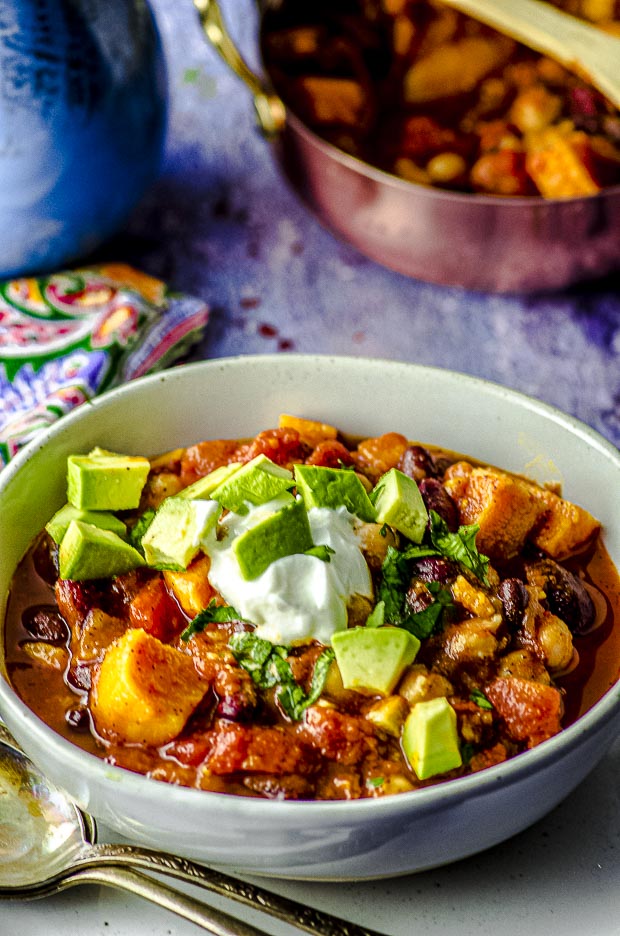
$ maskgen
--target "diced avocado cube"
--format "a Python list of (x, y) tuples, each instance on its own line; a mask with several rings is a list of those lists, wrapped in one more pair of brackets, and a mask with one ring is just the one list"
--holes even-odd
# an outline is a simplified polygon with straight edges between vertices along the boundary
[(106, 452), (100, 449), (96, 449), (87, 455), (73, 455), (68, 458), (67, 492), (69, 501), (74, 507), (90, 510), (108, 510), (115, 511), (135, 508), (139, 505), (140, 497), (150, 469), (150, 464), (147, 458)]
[(101, 529), (78, 520), (72, 520), (69, 524), (66, 532), (59, 547), (59, 572), (62, 579), (82, 580), (104, 578), (124, 573), (143, 565), (144, 561), (139, 552), (112, 531)]
[(232, 476), (236, 471), (242, 467), (242, 463), (232, 463), (230, 464), (221, 466), (182, 490), (176, 497), (187, 499), (206, 499), (211, 498), (213, 491), (221, 484)]
[(298, 464), (294, 469), (297, 490), (304, 500), (307, 509), (314, 507), (323, 507), (333, 509), (344, 506), (353, 514), (365, 521), (371, 522), (375, 520), (375, 510), (360, 479), (354, 471), (345, 469), (334, 469), (329, 467)]
[(402, 744), (403, 750), (410, 765), (420, 780), (444, 773), (462, 765), (462, 760), (460, 752), (456, 713), (445, 697), (441, 697), (417, 703), (408, 716), (403, 727)]
[(335, 633), (332, 638), (332, 644), (345, 689), (363, 690), (387, 696), (397, 684), (407, 666), (413, 662), (420, 646), (420, 641), (406, 630), (389, 626), (382, 627), (356, 627)]
[(112, 513), (104, 511), (90, 511), (74, 507), (72, 504), (66, 504), (57, 511), (46, 525), (45, 529), (54, 541), (59, 545), (62, 540), (71, 521), (78, 520), (99, 528), (111, 530), (121, 537), (126, 537), (126, 524)]
[(218, 502), (207, 500), (191, 500), (173, 496), (164, 500), (158, 509), (141, 542), (147, 564), (154, 567), (185, 570), (200, 549), (203, 538), (214, 528), (221, 513), (221, 507)]
[(264, 455), (259, 455), (241, 467), (211, 491), (210, 496), (228, 510), (237, 513), (247, 513), (246, 501), (256, 506), (274, 499), (294, 485), (293, 475), (290, 471), (277, 465)]
[(307, 514), (303, 501), (297, 499), (262, 520), (244, 532), (233, 541), (232, 549), (238, 561), (242, 575), (247, 580), (252, 580), (259, 576), (275, 561), (286, 556), (305, 552), (314, 546)]
[(415, 481), (394, 467), (382, 476), (370, 496), (375, 508), (377, 522), (388, 524), (417, 544), (421, 542), (428, 522), (428, 514), (421, 494)]

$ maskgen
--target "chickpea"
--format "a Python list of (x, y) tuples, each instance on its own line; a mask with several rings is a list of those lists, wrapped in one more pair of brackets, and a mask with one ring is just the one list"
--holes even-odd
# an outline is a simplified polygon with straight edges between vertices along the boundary
[(461, 178), (466, 174), (467, 168), (467, 164), (464, 158), (456, 153), (447, 151), (439, 154), (431, 158), (426, 166), (426, 170), (432, 183), (446, 183), (454, 182)]
[(445, 677), (438, 673), (431, 672), (422, 664), (415, 664), (408, 669), (403, 678), (398, 689), (399, 695), (403, 696), (412, 707), (418, 702), (425, 701), (440, 697), (446, 697), (454, 693), (453, 686)]
[(545, 684), (550, 684), (550, 676), (542, 663), (535, 654), (526, 649), (520, 649), (511, 652), (500, 658), (497, 675), (502, 678), (514, 676), (520, 678), (527, 679)]
[(615, 7), (615, 0), (582, 0), (581, 9), (581, 16), (594, 22), (601, 22), (614, 19)]
[(560, 618), (548, 612), (543, 618), (538, 628), (537, 635), (537, 641), (547, 666), (552, 670), (562, 670), (570, 665), (573, 654), (573, 646), (572, 635), (567, 625)]
[(370, 568), (376, 570), (380, 569), (383, 562), (386, 557), (389, 546), (397, 547), (398, 539), (391, 529), (382, 524), (374, 523), (358, 523), (355, 528), (355, 532), (360, 548), (364, 554)]
[(488, 627), (488, 622), (483, 619), (472, 618), (457, 625), (453, 625), (446, 630), (443, 636), (443, 648), (446, 655), (453, 663), (473, 662), (493, 658), (499, 649), (499, 642)]
[(430, 184), (430, 177), (426, 171), (409, 158), (405, 157), (400, 157), (395, 161), (394, 168), (394, 173), (408, 181), (420, 184)]
[(551, 94), (541, 85), (534, 85), (520, 92), (513, 103), (510, 112), (510, 120), (524, 133), (541, 130), (555, 122), (561, 113), (562, 101), (559, 96)]

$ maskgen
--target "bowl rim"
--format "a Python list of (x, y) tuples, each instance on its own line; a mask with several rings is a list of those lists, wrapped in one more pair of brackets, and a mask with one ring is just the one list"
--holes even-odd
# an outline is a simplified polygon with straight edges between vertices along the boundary
[[(169, 805), (183, 804), (223, 809), (239, 818), (251, 815), (269, 815), (294, 820), (310, 809), (316, 818), (325, 811), (324, 819), (360, 821), (369, 812), (378, 817), (400, 813), (402, 809), (425, 813), (483, 795), (491, 789), (515, 784), (525, 777), (567, 757), (578, 745), (583, 735), (599, 731), (620, 714), (620, 680), (608, 689), (589, 710), (555, 736), (509, 760), (476, 773), (395, 795), (346, 801), (300, 800), (274, 800), (201, 790), (162, 782), (107, 763), (58, 734), (25, 705), (4, 675), (0, 674), (0, 709), (10, 710), (11, 719), (24, 725), (40, 744), (49, 744), (49, 737), (63, 758), (63, 767), (93, 782), (108, 780), (122, 783), (126, 793), (141, 796), (150, 790), (150, 796), (162, 796)], [(188, 379), (195, 373), (261, 366), (271, 370), (274, 365), (298, 367), (346, 362), (356, 367), (387, 367), (416, 372), (420, 377), (433, 376), (441, 380), (460, 381), (499, 400), (508, 400), (560, 425), (585, 441), (620, 469), (620, 451), (599, 433), (575, 417), (520, 391), (508, 388), (496, 382), (443, 367), (416, 364), (402, 360), (326, 354), (293, 354), (240, 355), (199, 361), (137, 379), (107, 391), (91, 401), (87, 407), (78, 407), (44, 430), (17, 454), (0, 473), (0, 501), (4, 490), (32, 457), (75, 423), (103, 408), (118, 405), (116, 401), (157, 383)]]

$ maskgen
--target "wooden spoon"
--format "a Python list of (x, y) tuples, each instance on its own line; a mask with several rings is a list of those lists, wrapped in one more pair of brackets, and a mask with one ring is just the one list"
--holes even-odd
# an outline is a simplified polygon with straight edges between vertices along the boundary
[(445, 4), (491, 26), (531, 48), (549, 56), (580, 76), (602, 92), (616, 107), (620, 108), (620, 38), (606, 33), (597, 27), (590, 25), (539, 0), (442, 0)]

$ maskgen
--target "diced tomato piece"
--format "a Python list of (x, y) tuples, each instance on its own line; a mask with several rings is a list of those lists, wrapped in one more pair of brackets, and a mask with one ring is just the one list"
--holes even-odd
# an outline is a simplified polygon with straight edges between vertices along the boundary
[(129, 604), (129, 618), (131, 627), (140, 627), (148, 633), (162, 641), (167, 642), (174, 638), (186, 623), (177, 604), (167, 591), (163, 579), (159, 577), (153, 577), (139, 590)]
[(530, 748), (560, 732), (563, 707), (560, 692), (554, 687), (518, 677), (495, 678), (485, 689), (485, 694), (505, 723), (509, 735), (514, 741), (526, 742)]
[(202, 763), (206, 757), (210, 749), (210, 743), (207, 735), (203, 734), (184, 738), (176, 739), (166, 746), (164, 752), (167, 757), (173, 757), (182, 764), (187, 766), (196, 767)]
[(336, 440), (324, 440), (317, 445), (307, 459), (308, 464), (324, 467), (337, 468), (344, 466), (351, 466), (353, 463), (353, 458), (349, 450), (340, 442)]
[(295, 462), (303, 461), (309, 451), (309, 447), (303, 443), (297, 430), (292, 428), (285, 427), (274, 429), (266, 430), (258, 434), (252, 442), (244, 448), (243, 455), (240, 460), (247, 462), (262, 454), (277, 464), (286, 467)]
[(208, 769), (217, 774), (227, 774), (240, 771), (257, 772), (279, 775), (300, 773), (305, 774), (314, 767), (314, 760), (305, 745), (298, 740), (292, 732), (276, 727), (252, 726), (220, 720), (213, 735), (213, 745), (207, 761)]
[(198, 443), (187, 448), (181, 461), (181, 478), (185, 487), (199, 478), (207, 475), (219, 467), (235, 461), (235, 457), (239, 444), (233, 440), (213, 440)]
[(370, 753), (376, 750), (378, 741), (371, 723), (361, 716), (349, 715), (328, 707), (318, 706), (311, 706), (306, 712), (303, 730), (313, 745), (319, 749), (323, 755), (330, 760), (349, 765), (359, 763)]

